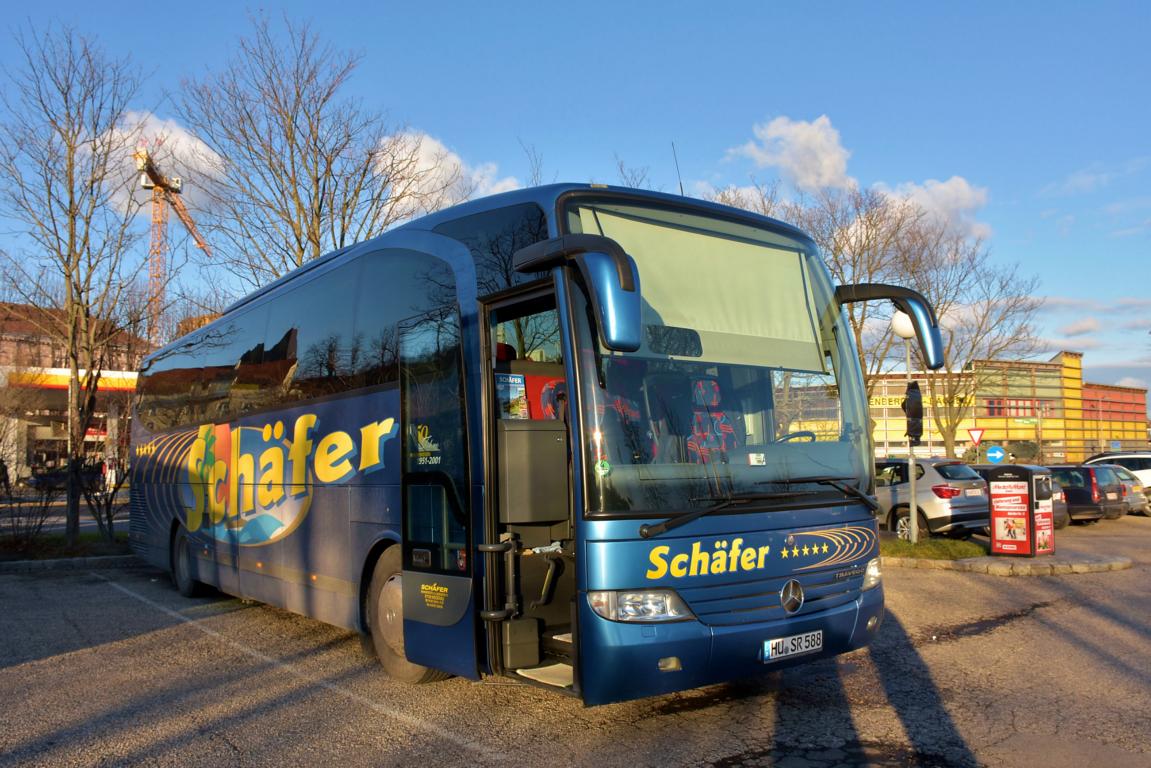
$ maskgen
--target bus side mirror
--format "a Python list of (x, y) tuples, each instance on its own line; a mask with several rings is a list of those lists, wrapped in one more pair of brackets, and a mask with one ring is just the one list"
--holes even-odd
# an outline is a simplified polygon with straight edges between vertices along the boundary
[(640, 348), (642, 331), (641, 300), (638, 271), (633, 259), (612, 239), (598, 235), (574, 234), (559, 237), (533, 244), (517, 251), (513, 256), (513, 265), (517, 272), (532, 273), (573, 262), (577, 267), (588, 289), (597, 321), (599, 337), (603, 346), (611, 351), (634, 352)]
[(875, 283), (841, 285), (836, 288), (835, 295), (840, 305), (867, 300), (890, 300), (902, 311), (911, 318), (924, 360), (929, 369), (936, 370), (944, 366), (944, 354), (941, 334), (935, 313), (929, 302), (918, 292), (904, 287)]

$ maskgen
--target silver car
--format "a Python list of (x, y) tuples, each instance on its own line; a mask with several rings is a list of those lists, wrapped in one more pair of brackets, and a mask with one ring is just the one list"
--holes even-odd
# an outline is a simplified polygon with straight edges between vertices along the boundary
[[(923, 533), (961, 537), (983, 532), (990, 526), (989, 499), (986, 482), (969, 466), (955, 459), (939, 458), (917, 459), (916, 494), (919, 532)], [(900, 538), (907, 539), (909, 534), (909, 488), (906, 459), (877, 460), (876, 498), (880, 505), (880, 525), (897, 533)]]
[(1146, 489), (1141, 479), (1122, 465), (1114, 464), (1108, 464), (1119, 477), (1124, 487), (1124, 500), (1127, 505), (1127, 512), (1147, 515), (1151, 515)]

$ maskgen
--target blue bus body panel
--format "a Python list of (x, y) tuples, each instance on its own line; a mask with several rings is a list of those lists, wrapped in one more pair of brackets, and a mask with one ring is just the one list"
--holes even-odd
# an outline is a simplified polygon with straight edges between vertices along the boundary
[(172, 433), (146, 435), (137, 425), (136, 458), (133, 464), (133, 544), (151, 562), (167, 569), (167, 541), (174, 519), (188, 531), (196, 577), (229, 593), (277, 605), (350, 629), (358, 629), (363, 559), (377, 541), (400, 539), (399, 390), (392, 388), (358, 393)]
[[(642, 520), (588, 524), (589, 529), (622, 537), (585, 541), (584, 587), (579, 596), (581, 692), (587, 704), (600, 704), (669, 692), (766, 673), (779, 668), (839, 654), (866, 645), (874, 633), (866, 628), (869, 618), (883, 616), (882, 586), (861, 592), (866, 563), (879, 555), (876, 525), (874, 519), (837, 510), (811, 510), (720, 516), (705, 519), (649, 540), (620, 540), (630, 529), (632, 537)], [(691, 620), (665, 623), (634, 623), (606, 620), (589, 608), (587, 590), (637, 590), (673, 588), (695, 615)], [(764, 663), (764, 642), (816, 630), (824, 632), (821, 651)], [(804, 587), (804, 604), (793, 616), (784, 613), (780, 591), (793, 578)], [(670, 671), (660, 670), (659, 660), (677, 658)], [(782, 523), (797, 523), (806, 517), (808, 525), (778, 528)], [(823, 525), (810, 525), (811, 518), (833, 521)]]

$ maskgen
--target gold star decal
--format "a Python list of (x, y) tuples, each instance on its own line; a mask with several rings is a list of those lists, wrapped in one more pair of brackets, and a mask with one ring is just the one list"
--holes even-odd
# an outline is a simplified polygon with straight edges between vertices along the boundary
[(805, 556), (809, 554), (809, 549), (807, 545), (803, 545), (802, 552)]
[(796, 546), (792, 548), (792, 553), (794, 557), (798, 557), (800, 553), (798, 546)]
[(822, 548), (822, 553), (827, 553), (829, 548), (828, 544), (827, 543), (823, 543)]
[(781, 552), (781, 554), (782, 558), (786, 559), (789, 555), (789, 551), (785, 548), (783, 548)]

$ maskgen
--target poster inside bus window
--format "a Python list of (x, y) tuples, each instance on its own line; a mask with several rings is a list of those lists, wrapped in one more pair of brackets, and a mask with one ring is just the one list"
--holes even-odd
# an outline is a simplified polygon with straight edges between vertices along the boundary
[(529, 415), (525, 376), (521, 374), (501, 373), (495, 373), (497, 399), (500, 411), (500, 418), (509, 419), (528, 419)]

